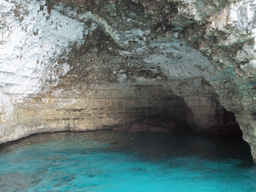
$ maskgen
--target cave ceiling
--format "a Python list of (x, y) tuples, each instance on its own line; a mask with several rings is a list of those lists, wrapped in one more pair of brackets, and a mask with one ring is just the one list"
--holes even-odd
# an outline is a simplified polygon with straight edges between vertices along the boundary
[[(166, 105), (158, 101), (153, 104), (152, 99), (159, 98), (176, 107), (170, 100), (179, 98), (183, 101), (194, 116), (187, 118), (203, 127), (211, 127), (219, 124), (216, 116), (221, 107), (234, 113), (243, 133), (243, 138), (250, 144), (253, 156), (256, 156), (256, 91), (255, 28), (255, 1), (208, 0), (108, 0), (48, 0), (40, 1), (32, 0), (1, 0), (0, 5), (0, 96), (1, 114), (0, 127), (0, 141), (4, 142), (16, 139), (35, 132), (40, 129), (45, 132), (53, 127), (62, 130), (66, 127), (80, 130), (84, 126), (93, 129), (103, 125), (119, 124), (122, 118), (120, 114), (128, 110), (131, 115), (135, 107), (143, 109), (143, 113), (151, 107), (162, 108)], [(106, 108), (115, 110), (110, 118), (106, 112)], [(100, 108), (100, 117), (90, 112)], [(89, 119), (94, 119), (93, 123), (88, 123)]]

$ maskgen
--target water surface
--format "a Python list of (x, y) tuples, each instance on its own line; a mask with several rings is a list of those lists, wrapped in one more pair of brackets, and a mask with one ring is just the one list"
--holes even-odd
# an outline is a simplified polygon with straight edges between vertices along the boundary
[(256, 169), (252, 162), (249, 147), (246, 143), (240, 140), (232, 140), (227, 138), (221, 139), (182, 134), (150, 133), (143, 132), (139, 133), (116, 132), (106, 131), (97, 131), (95, 132), (65, 132), (50, 134), (44, 134), (34, 135), (18, 141), (2, 145), (0, 145), (0, 192), (44, 192), (49, 191), (53, 192), (58, 191), (72, 192), (81, 191), (92, 192), (96, 191), (113, 192), (139, 191), (152, 192), (170, 191), (181, 192), (195, 191), (205, 192), (227, 191), (234, 192), (256, 192)]

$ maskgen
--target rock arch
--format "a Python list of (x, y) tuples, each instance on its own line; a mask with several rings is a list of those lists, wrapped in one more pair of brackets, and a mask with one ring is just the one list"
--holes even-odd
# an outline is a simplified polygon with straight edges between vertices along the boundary
[(234, 113), (242, 131), (244, 140), (249, 143), (254, 159), (256, 158), (256, 103), (255, 26), (255, 1), (239, 1), (217, 0), (212, 1), (194, 0), (188, 1), (156, 0), (152, 1), (142, 0), (109, 1), (57, 0), (38, 1), (34, 0), (22, 1), (18, 0), (8, 1), (4, 0), (0, 4), (1, 21), (0, 54), (0, 143), (17, 139), (33, 133), (47, 131), (100, 129), (118, 124), (123, 124), (124, 130), (129, 123), (137, 121), (138, 116), (146, 118), (154, 114), (160, 114), (167, 111), (173, 118), (178, 111), (193, 128), (194, 123), (199, 131), (212, 130), (222, 122), (221, 118), (215, 118), (223, 113), (223, 108)]

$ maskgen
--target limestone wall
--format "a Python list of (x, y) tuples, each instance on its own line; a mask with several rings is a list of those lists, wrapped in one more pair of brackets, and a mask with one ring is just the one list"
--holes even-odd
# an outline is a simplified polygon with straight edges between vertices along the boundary
[[(81, 84), (80, 89), (60, 88), (55, 88), (39, 94), (35, 96), (28, 96), (21, 100), (13, 102), (12, 121), (2, 123), (4, 127), (1, 142), (5, 142), (35, 133), (48, 131), (52, 132), (57, 131), (84, 131), (100, 129), (112, 129), (115, 125), (115, 130), (123, 130), (125, 125), (127, 130), (133, 125), (140, 123), (147, 125), (154, 124), (152, 125), (164, 126), (166, 131), (173, 131), (173, 129), (190, 130), (197, 133), (212, 133), (222, 122), (216, 120), (216, 112), (222, 108), (216, 101), (218, 97), (212, 89), (209, 84), (208, 86), (200, 84), (206, 80), (198, 78), (194, 78), (181, 81), (168, 81), (164, 83), (154, 84), (122, 84), (118, 83), (114, 84)], [(187, 122), (190, 127), (177, 127), (179, 122)], [(155, 116), (161, 116), (157, 118)]]

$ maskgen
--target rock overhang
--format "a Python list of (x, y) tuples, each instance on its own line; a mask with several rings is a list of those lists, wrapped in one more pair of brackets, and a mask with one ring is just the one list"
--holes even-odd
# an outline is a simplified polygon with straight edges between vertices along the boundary
[[(82, 126), (92, 129), (98, 128), (102, 125), (88, 125), (88, 118), (98, 120), (93, 114), (87, 115), (87, 119), (78, 120), (86, 113), (74, 114), (84, 110), (90, 103), (99, 108), (112, 108), (114, 112), (118, 105), (123, 111), (127, 110), (127, 106), (140, 106), (144, 111), (145, 107), (154, 107), (149, 101), (157, 97), (162, 99), (182, 97), (185, 103), (192, 112), (193, 116), (188, 115), (187, 121), (197, 122), (200, 127), (216, 127), (216, 111), (221, 110), (221, 106), (235, 113), (243, 133), (244, 139), (251, 145), (253, 157), (255, 152), (255, 98), (254, 25), (253, 21), (255, 10), (253, 2), (241, 1), (150, 1), (82, 1), (54, 0), (52, 1), (2, 1), (1, 6), (2, 27), (1, 54), (1, 102), (2, 108), (1, 115), (2, 123), (1, 134), (4, 141), (15, 139), (34, 132), (51, 130), (49, 124), (62, 131), (73, 125), (75, 129)], [(54, 117), (49, 123), (39, 123), (42, 119), (35, 120), (40, 114), (40, 109), (43, 114)], [(114, 114), (104, 123), (109, 125), (118, 124), (123, 117), (115, 118), (116, 113), (110, 113)], [(127, 98), (144, 98), (148, 96), (148, 101), (143, 104), (142, 99), (132, 103), (126, 102)], [(70, 113), (56, 107), (60, 105), (70, 105), (65, 109), (75, 109)], [(94, 95), (94, 99), (102, 99), (95, 101), (83, 101), (90, 99), (89, 95)], [(155, 102), (155, 107), (163, 108), (161, 102)], [(111, 98), (123, 98), (111, 104)], [(72, 98), (80, 98), (80, 100), (72, 101)], [(106, 94), (110, 90), (114, 94)], [(30, 128), (26, 131), (26, 126)]]

